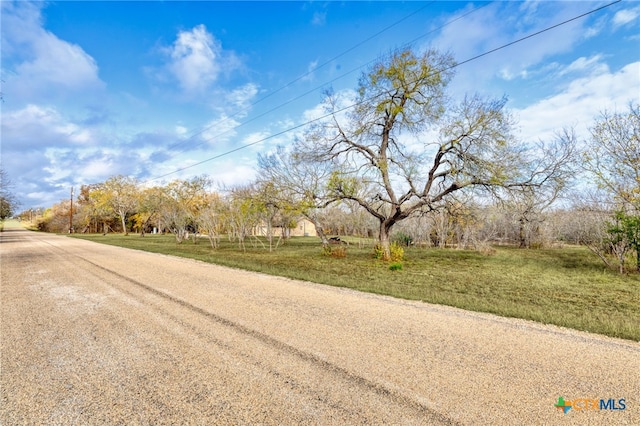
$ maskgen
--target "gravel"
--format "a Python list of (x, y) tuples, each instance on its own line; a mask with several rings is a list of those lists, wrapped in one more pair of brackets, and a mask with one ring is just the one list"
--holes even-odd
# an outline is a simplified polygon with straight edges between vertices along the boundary
[[(417, 424), (521, 425), (526, 424), (640, 424), (640, 344), (542, 324), (402, 300), (226, 268), (195, 261), (119, 248), (58, 236), (9, 229), (0, 234), (1, 304), (0, 424), (4, 425), (43, 424), (61, 425), (258, 424), (272, 425)], [(565, 414), (553, 406), (561, 395), (565, 400), (625, 398), (626, 410), (570, 410)]]

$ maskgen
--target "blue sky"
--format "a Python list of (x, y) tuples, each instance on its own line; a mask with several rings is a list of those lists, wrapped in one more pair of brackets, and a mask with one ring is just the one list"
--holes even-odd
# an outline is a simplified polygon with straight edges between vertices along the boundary
[[(246, 183), (254, 177), (257, 154), (291, 142), (301, 128), (286, 132), (318, 116), (324, 88), (350, 93), (367, 64), (392, 50), (410, 45), (417, 51), (430, 47), (451, 52), (459, 63), (604, 5), (601, 1), (391, 2), (269, 2), (53, 2), (1, 1), (2, 167), (12, 180), (23, 208), (49, 206), (68, 196), (70, 187), (103, 181), (115, 174), (129, 175), (151, 184), (206, 174), (224, 186)], [(574, 126), (579, 134), (586, 137), (589, 125), (602, 110), (623, 111), (630, 101), (640, 101), (640, 2), (624, 1), (458, 67), (449, 92), (456, 100), (469, 93), (509, 98), (508, 106), (519, 121), (519, 137), (524, 141), (546, 140), (563, 127)], [(261, 142), (217, 159), (195, 164), (256, 141)]]

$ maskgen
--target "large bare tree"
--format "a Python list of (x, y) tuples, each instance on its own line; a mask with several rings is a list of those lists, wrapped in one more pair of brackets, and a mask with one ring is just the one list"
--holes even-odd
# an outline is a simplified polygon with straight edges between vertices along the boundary
[(335, 198), (353, 200), (378, 220), (379, 238), (385, 260), (390, 258), (390, 234), (395, 224), (417, 213), (439, 208), (450, 195), (468, 188), (507, 187), (534, 183), (532, 179), (522, 177), (523, 152), (512, 135), (513, 121), (504, 108), (507, 99), (488, 100), (477, 96), (469, 96), (456, 106), (447, 97), (446, 88), (453, 75), (452, 69), (454, 62), (450, 55), (431, 50), (418, 55), (409, 50), (392, 53), (389, 57), (373, 66), (360, 80), (354, 107), (346, 115), (338, 97), (328, 94), (325, 104), (335, 112), (330, 119), (312, 127), (299, 147), (301, 154), (307, 161), (332, 162), (338, 166), (328, 181), (328, 186)]

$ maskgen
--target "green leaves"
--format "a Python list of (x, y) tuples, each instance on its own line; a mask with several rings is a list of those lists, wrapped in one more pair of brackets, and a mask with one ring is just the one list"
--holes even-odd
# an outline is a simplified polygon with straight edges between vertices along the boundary
[[(430, 50), (419, 56), (410, 50), (393, 52), (389, 57), (373, 66), (369, 72), (361, 77), (358, 89), (361, 104), (356, 110), (356, 116), (373, 118), (375, 123), (395, 128), (399, 131), (405, 128), (409, 130), (420, 128), (441, 117), (445, 109), (444, 104), (447, 100), (444, 91), (452, 76), (453, 59), (450, 55)], [(370, 117), (373, 111), (374, 117)]]
[(338, 196), (346, 198), (350, 198), (355, 196), (358, 188), (358, 183), (357, 179), (353, 177), (349, 177), (343, 173), (338, 171), (334, 171), (330, 176), (327, 183), (327, 189), (331, 192)]
[(629, 214), (623, 211), (617, 211), (614, 215), (615, 222), (610, 225), (608, 231), (614, 241), (619, 241), (623, 240), (636, 250), (640, 250), (640, 216)]

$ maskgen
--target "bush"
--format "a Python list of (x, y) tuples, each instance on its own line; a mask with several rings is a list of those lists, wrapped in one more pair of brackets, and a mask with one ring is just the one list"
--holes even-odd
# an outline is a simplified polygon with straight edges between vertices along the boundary
[(403, 260), (404, 254), (404, 249), (398, 243), (394, 242), (393, 242), (390, 247), (391, 255), (391, 261), (396, 262)]
[(334, 258), (345, 258), (347, 254), (346, 247), (342, 246), (323, 246), (323, 247), (322, 251), (324, 256), (326, 256)]
[[(404, 250), (397, 242), (393, 242), (390, 246), (390, 260), (393, 262), (398, 262), (403, 260), (404, 254)], [(374, 249), (374, 258), (379, 259), (383, 259), (383, 255), (384, 253), (381, 245), (377, 243)]]
[(391, 264), (390, 263), (389, 270), (394, 271), (402, 270), (403, 267), (402, 263), (396, 262), (395, 262)]
[(384, 253), (381, 245), (379, 243), (374, 246), (373, 256), (374, 258), (379, 260), (383, 259), (383, 255)]

